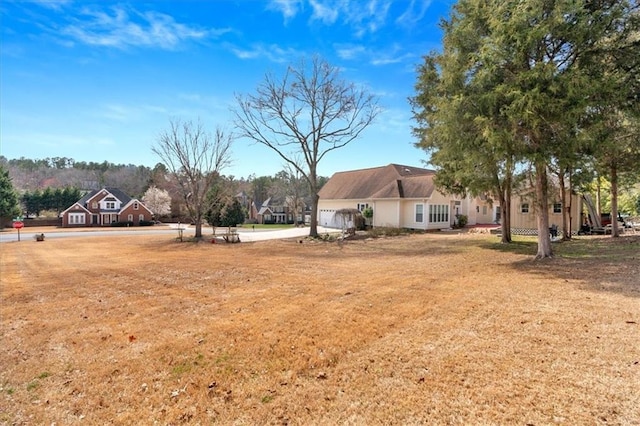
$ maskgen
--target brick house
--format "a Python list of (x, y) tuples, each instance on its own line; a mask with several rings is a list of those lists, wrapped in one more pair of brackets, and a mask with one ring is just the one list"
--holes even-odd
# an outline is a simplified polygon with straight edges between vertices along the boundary
[(140, 200), (130, 197), (120, 190), (116, 188), (104, 188), (99, 190), (94, 190), (88, 193), (70, 207), (61, 213), (62, 223), (62, 227), (83, 227), (110, 226), (114, 223), (121, 222), (128, 222), (137, 227), (142, 222), (148, 222), (152, 220), (153, 214)]

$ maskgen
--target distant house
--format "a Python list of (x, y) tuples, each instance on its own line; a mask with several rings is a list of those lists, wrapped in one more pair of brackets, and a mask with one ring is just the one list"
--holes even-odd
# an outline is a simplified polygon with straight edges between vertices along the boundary
[(102, 188), (104, 189), (94, 190), (88, 193), (70, 207), (61, 213), (62, 223), (62, 227), (81, 227), (108, 226), (118, 222), (128, 222), (135, 226), (140, 225), (141, 222), (148, 222), (152, 220), (153, 214), (141, 201), (130, 197), (120, 190), (116, 188)]
[(258, 213), (258, 209), (257, 209), (253, 200), (245, 191), (240, 191), (235, 197), (241, 205), (245, 210), (247, 215), (247, 219), (251, 221), (257, 221)]
[(257, 222), (262, 224), (287, 223), (293, 223), (293, 216), (283, 199), (279, 199), (276, 197), (268, 197), (261, 205), (257, 213)]
[(353, 208), (361, 211), (368, 207), (373, 209), (372, 226), (377, 227), (388, 227), (430, 230), (448, 229), (455, 225), (458, 215), (467, 215), (469, 224), (479, 223), (478, 219), (485, 220), (490, 223), (495, 215), (488, 210), (488, 203), (478, 198), (466, 198), (453, 195), (446, 195), (436, 190), (433, 179), (436, 171), (427, 169), (395, 164), (390, 164), (386, 166), (335, 173), (322, 188), (319, 192), (318, 213), (318, 225), (339, 228), (350, 225), (341, 222), (349, 219), (335, 212)]

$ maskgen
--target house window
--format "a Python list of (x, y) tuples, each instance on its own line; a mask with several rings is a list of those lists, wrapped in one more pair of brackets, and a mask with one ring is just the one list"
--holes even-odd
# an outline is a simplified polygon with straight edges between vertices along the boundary
[(429, 222), (433, 223), (438, 222), (443, 223), (449, 221), (449, 205), (429, 205)]
[(133, 208), (134, 210), (138, 210), (139, 209), (139, 205), (138, 202), (134, 202), (133, 204)]
[(482, 210), (482, 214), (485, 215), (487, 215), (487, 206), (485, 206), (487, 205), (483, 206)]
[(115, 209), (115, 202), (112, 202), (110, 201), (105, 203), (106, 207), (106, 209)]
[(529, 212), (529, 205), (528, 203), (525, 203), (521, 204), (521, 213), (526, 214), (530, 213)]
[(144, 221), (145, 219), (144, 214), (139, 214), (139, 216), (138, 220), (140, 221)]
[(562, 212), (562, 204), (560, 203), (554, 203), (553, 206), (553, 213), (556, 214), (561, 214)]
[(70, 213), (69, 216), (69, 224), (79, 225), (81, 224), (85, 224), (85, 214), (83, 213)]
[(362, 212), (363, 211), (370, 206), (366, 203), (358, 203), (357, 205), (357, 209)]
[(128, 214), (127, 221), (129, 222), (133, 222), (133, 214)]
[(424, 221), (424, 205), (422, 204), (416, 204), (415, 207), (415, 222), (418, 223), (423, 223)]
[(93, 202), (92, 204), (92, 208), (95, 209), (99, 208), (98, 207), (98, 203), (97, 202)]

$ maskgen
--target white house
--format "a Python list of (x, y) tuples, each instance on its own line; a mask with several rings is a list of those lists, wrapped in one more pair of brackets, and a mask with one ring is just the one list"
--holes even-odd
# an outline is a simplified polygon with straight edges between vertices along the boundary
[(394, 164), (390, 164), (386, 166), (335, 173), (319, 192), (318, 212), (319, 226), (342, 228), (343, 217), (335, 212), (344, 209), (356, 208), (361, 211), (368, 207), (373, 209), (372, 226), (377, 227), (388, 227), (430, 230), (450, 229), (456, 222), (458, 215), (466, 215), (471, 226), (480, 223), (495, 223), (499, 210), (479, 198), (462, 197), (443, 194), (436, 189), (433, 180), (436, 171), (420, 168)]
[[(319, 192), (318, 217), (320, 226), (341, 228), (353, 226), (349, 223), (343, 225), (342, 220), (350, 221), (344, 214), (335, 214), (339, 210), (357, 209), (361, 211), (368, 207), (373, 209), (372, 226), (432, 230), (448, 229), (455, 225), (458, 215), (467, 215), (467, 225), (500, 224), (502, 209), (497, 202), (491, 203), (488, 197), (464, 197), (443, 194), (435, 188), (434, 179), (436, 172), (432, 170), (394, 164), (390, 164), (386, 166), (335, 173)], [(511, 233), (533, 235), (537, 233), (536, 213), (534, 209), (534, 197), (532, 188), (525, 187), (514, 191), (511, 201)], [(571, 232), (577, 233), (584, 220), (581, 198), (576, 194), (567, 194), (567, 200), (571, 203), (566, 208), (571, 218)], [(560, 191), (556, 188), (550, 188), (549, 224), (562, 228), (562, 213), (565, 208), (561, 202)]]

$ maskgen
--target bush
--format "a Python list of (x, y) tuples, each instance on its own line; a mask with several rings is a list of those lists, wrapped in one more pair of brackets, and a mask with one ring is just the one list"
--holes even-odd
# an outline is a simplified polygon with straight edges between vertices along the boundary
[(153, 221), (148, 221), (142, 220), (139, 222), (139, 226), (152, 226), (156, 223)]
[(385, 227), (375, 227), (367, 230), (367, 235), (370, 237), (396, 236), (402, 235), (406, 234), (410, 232), (409, 230), (403, 228)]
[(456, 215), (456, 220), (457, 218), (456, 225), (459, 228), (464, 228), (468, 222), (468, 217), (465, 215), (459, 214), (461, 215)]
[(134, 225), (134, 223), (130, 221), (123, 221), (119, 222), (112, 222), (110, 226), (113, 227), (130, 227)]

